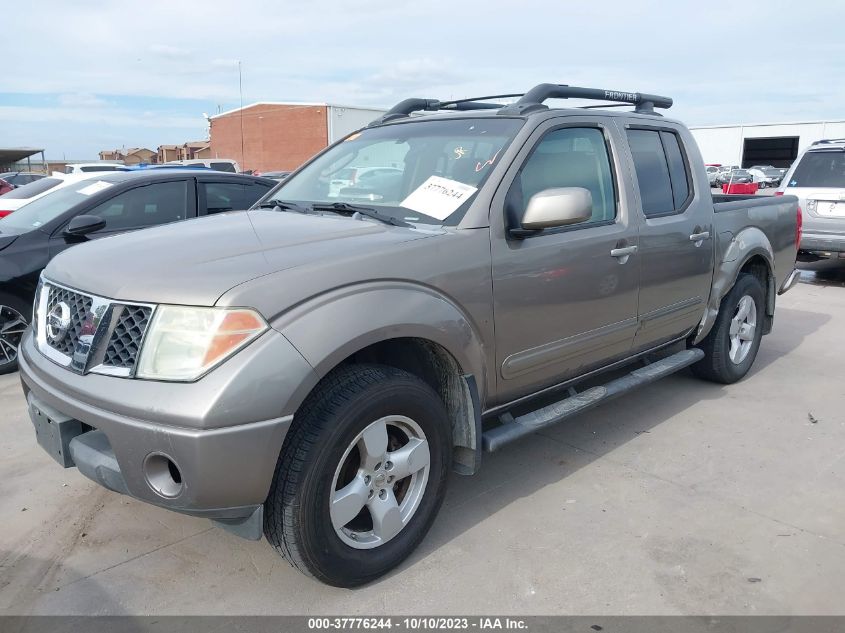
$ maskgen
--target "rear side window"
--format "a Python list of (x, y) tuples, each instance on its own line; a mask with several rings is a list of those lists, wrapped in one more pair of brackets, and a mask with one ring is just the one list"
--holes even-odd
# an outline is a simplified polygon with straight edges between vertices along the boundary
[(661, 131), (660, 136), (666, 153), (673, 193), (674, 209), (680, 209), (685, 203), (689, 195), (690, 190), (688, 173), (686, 167), (686, 163), (682, 154), (678, 138), (674, 133)]
[(147, 227), (187, 219), (187, 180), (157, 183), (134, 188), (118, 195), (86, 212), (86, 215), (93, 215), (101, 217), (107, 222), (103, 231), (115, 231)]
[(257, 182), (251, 183), (219, 182), (200, 183), (205, 195), (207, 213), (211, 214), (228, 211), (248, 209), (269, 191), (272, 186)]
[(210, 162), (210, 169), (218, 171), (228, 172), (235, 173), (235, 169), (233, 164), (228, 162)]
[(787, 184), (787, 187), (845, 188), (845, 151), (814, 151), (805, 153)]
[(646, 217), (653, 217), (680, 212), (690, 195), (690, 183), (688, 166), (681, 150), (677, 135), (671, 132), (651, 130), (632, 129), (627, 132), (638, 182), (643, 211)]
[(611, 221), (616, 217), (616, 199), (610, 161), (603, 133), (597, 128), (561, 128), (547, 133), (529, 156), (509, 191), (509, 206), (521, 215), (533, 195), (550, 188), (579, 187), (589, 190), (592, 198), (592, 215), (588, 223)]

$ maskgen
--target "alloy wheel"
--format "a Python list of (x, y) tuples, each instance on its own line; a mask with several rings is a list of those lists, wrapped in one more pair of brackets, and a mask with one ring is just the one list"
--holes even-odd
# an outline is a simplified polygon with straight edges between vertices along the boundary
[(0, 304), (0, 366), (7, 365), (13, 363), (17, 360), (18, 348), (22, 337), (28, 325), (27, 321), (22, 314), (10, 306)]
[(335, 531), (345, 544), (358, 549), (371, 549), (382, 545), (398, 535), (411, 519), (422, 501), (428, 480), (430, 459), (429, 444), (420, 426), (408, 417), (393, 415), (378, 419), (367, 426), (350, 444), (343, 455), (333, 477), (330, 499), (330, 516)]
[(735, 314), (730, 323), (729, 336), (730, 344), (729, 357), (734, 364), (740, 364), (745, 360), (754, 344), (755, 334), (757, 323), (757, 309), (754, 300), (749, 295), (745, 295), (739, 300)]

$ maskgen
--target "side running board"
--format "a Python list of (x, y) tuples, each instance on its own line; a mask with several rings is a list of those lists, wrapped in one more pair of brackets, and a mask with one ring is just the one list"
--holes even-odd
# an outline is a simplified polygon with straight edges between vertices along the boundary
[(508, 413), (500, 417), (502, 424), (483, 433), (483, 449), (488, 452), (496, 451), (507, 444), (539, 430), (583, 412), (611, 399), (667, 376), (704, 358), (704, 352), (696, 348), (691, 348), (637, 369), (604, 385), (590, 388), (580, 393), (575, 393), (573, 389), (567, 398), (515, 418)]

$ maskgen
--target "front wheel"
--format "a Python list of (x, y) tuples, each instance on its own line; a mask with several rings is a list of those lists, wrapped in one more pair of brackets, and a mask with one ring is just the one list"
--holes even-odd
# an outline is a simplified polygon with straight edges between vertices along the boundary
[(265, 508), (264, 532), (270, 543), (297, 569), (323, 582), (339, 587), (353, 587), (372, 581), (402, 562), (417, 546), (431, 526), (443, 500), (451, 457), (451, 433), (446, 409), (435, 391), (416, 376), (394, 368), (377, 365), (350, 365), (326, 377), (303, 404), (284, 443)]
[(739, 277), (735, 285), (722, 301), (718, 315), (711, 331), (698, 346), (705, 352), (705, 357), (691, 367), (694, 373), (698, 376), (707, 380), (728, 384), (738, 381), (748, 373), (756, 357), (762, 336), (765, 309), (764, 290), (758, 278), (751, 274), (743, 273)]
[(0, 375), (16, 371), (18, 367), (18, 348), (23, 335), (28, 325), (28, 319), (27, 315), (31, 310), (31, 306), (14, 296), (0, 292)]

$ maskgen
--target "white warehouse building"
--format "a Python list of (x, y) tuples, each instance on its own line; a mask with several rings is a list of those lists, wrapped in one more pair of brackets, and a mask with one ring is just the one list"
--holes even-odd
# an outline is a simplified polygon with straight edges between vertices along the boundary
[(845, 120), (787, 123), (769, 123), (742, 125), (694, 126), (690, 129), (698, 145), (705, 163), (749, 167), (753, 165), (771, 165), (777, 167), (789, 167), (801, 152), (814, 142), (822, 139), (845, 138)]

